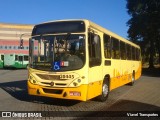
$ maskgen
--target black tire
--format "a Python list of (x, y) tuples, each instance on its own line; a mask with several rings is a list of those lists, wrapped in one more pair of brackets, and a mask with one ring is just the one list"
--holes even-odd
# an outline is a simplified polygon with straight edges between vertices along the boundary
[(28, 63), (26, 66), (26, 69), (28, 69), (29, 65)]
[(131, 82), (128, 84), (131, 86), (133, 86), (135, 81), (135, 72), (133, 72), (132, 75)]
[(107, 79), (103, 81), (102, 90), (101, 96), (100, 94), (97, 98), (99, 99), (97, 100), (103, 102), (107, 100), (109, 93), (109, 80)]

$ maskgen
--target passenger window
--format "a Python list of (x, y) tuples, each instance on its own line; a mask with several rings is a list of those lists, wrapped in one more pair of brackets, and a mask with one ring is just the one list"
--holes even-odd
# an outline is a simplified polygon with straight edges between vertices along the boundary
[(126, 44), (127, 51), (126, 49), (127, 55), (127, 60), (131, 60), (132, 55), (131, 57), (132, 53), (132, 47), (128, 44)]
[(23, 56), (19, 56), (19, 61), (23, 61)]
[(28, 61), (29, 59), (29, 57), (25, 55), (24, 57), (24, 61)]
[(88, 41), (89, 47), (89, 66), (91, 67), (95, 66), (99, 66), (101, 63), (101, 52), (100, 37), (99, 36), (94, 34), (90, 32), (89, 35)]
[(115, 59), (119, 59), (120, 57), (119, 44), (119, 40), (114, 38), (112, 38), (112, 43), (113, 41), (112, 46), (112, 58)]
[(18, 61), (18, 55), (15, 55), (15, 61)]
[(4, 60), (4, 55), (1, 55), (1, 60)]
[(126, 44), (122, 41), (120, 41), (120, 49), (121, 59), (124, 60), (126, 59)]
[(103, 38), (104, 42), (104, 52), (105, 58), (111, 58), (111, 45), (112, 45), (110, 36), (105, 34), (104, 34)]
[(137, 61), (140, 60), (140, 49), (136, 48), (136, 59)]
[(136, 51), (135, 47), (132, 46), (132, 60), (136, 60)]

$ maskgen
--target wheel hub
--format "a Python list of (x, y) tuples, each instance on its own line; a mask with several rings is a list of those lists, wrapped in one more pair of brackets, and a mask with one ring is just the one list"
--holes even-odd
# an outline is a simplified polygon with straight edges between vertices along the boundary
[(103, 93), (104, 97), (107, 96), (108, 92), (108, 87), (105, 83), (103, 86)]

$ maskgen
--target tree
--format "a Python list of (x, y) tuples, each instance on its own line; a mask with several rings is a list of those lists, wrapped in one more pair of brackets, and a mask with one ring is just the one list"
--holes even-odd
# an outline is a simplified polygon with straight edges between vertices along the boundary
[(154, 62), (154, 56), (157, 50), (159, 54), (159, 63), (160, 61), (160, 0), (127, 0), (127, 4), (126, 6), (128, 10), (128, 14), (132, 17), (131, 18), (127, 23), (128, 27), (129, 25), (128, 34), (129, 35), (128, 37), (134, 42), (138, 44), (138, 43), (143, 42), (143, 48), (141, 45), (142, 51), (145, 51), (145, 46), (149, 45), (148, 50), (149, 48), (149, 66), (150, 68), (154, 67), (153, 60)]

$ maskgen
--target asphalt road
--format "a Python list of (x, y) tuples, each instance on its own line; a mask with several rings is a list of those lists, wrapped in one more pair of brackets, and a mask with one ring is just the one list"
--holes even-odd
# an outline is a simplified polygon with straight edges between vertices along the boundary
[[(17, 119), (15, 120), (22, 119), (40, 119), (38, 120), (45, 119), (43, 120), (53, 119), (57, 120), (58, 119), (62, 120), (69, 119), (82, 119), (84, 117), (83, 119), (90, 118), (95, 119), (117, 119), (117, 117), (123, 119), (147, 119), (145, 118), (152, 119), (160, 119), (160, 77), (157, 73), (156, 75), (152, 74), (150, 76), (150, 72), (147, 73), (147, 71), (142, 75), (140, 79), (135, 82), (134, 86), (125, 85), (110, 92), (109, 99), (105, 102), (100, 102), (95, 99), (90, 100), (86, 102), (77, 101), (71, 100), (66, 100), (50, 98), (45, 97), (29, 96), (27, 93), (27, 85), (26, 87), (27, 79), (27, 70), (23, 69), (17, 70), (4, 70), (0, 69), (0, 106), (1, 116), (3, 111), (11, 112), (23, 113), (25, 116), (25, 112), (33, 112), (37, 113), (40, 112), (44, 117), (44, 115), (48, 117), (25, 118), (24, 117), (13, 118), (5, 118), (0, 117), (0, 119), (6, 119), (4, 120), (13, 119)], [(143, 117), (141, 116), (151, 114), (156, 117)], [(155, 116), (158, 115), (158, 117)]]

